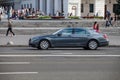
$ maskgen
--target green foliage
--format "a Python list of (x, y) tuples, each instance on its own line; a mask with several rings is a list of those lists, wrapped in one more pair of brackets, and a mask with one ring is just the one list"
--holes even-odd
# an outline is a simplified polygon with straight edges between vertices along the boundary
[(67, 18), (74, 19), (81, 19), (77, 16), (70, 16)]
[(101, 16), (96, 16), (93, 18), (98, 19), (103, 19), (103, 17)]
[(38, 16), (39, 19), (51, 19), (51, 17), (49, 16)]

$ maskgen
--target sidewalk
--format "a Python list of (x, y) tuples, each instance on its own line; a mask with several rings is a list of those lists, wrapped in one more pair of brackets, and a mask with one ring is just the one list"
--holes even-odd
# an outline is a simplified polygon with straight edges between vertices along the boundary
[[(17, 35), (10, 37), (12, 36), (6, 36), (2, 34), (1, 36), (0, 34), (0, 46), (28, 46), (28, 42), (31, 37), (36, 36), (38, 35)], [(110, 40), (109, 46), (120, 46), (120, 36), (108, 36), (109, 38), (109, 42)], [(13, 42), (13, 44), (12, 45), (8, 45), (9, 42)]]

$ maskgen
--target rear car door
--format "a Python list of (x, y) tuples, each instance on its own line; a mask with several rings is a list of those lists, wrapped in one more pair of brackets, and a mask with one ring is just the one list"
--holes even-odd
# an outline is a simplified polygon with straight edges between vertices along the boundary
[(52, 39), (52, 44), (55, 46), (62, 47), (71, 46), (72, 45), (73, 37), (72, 39), (73, 32), (73, 28), (69, 28), (68, 29), (64, 29), (60, 32), (59, 32), (57, 36), (56, 34), (56, 38), (55, 36), (53, 40)]
[(72, 36), (74, 40), (73, 41), (73, 45), (76, 46), (82, 46), (86, 45), (86, 44), (89, 39), (89, 35), (86, 30), (87, 29), (83, 29), (75, 28), (73, 32), (73, 35)]

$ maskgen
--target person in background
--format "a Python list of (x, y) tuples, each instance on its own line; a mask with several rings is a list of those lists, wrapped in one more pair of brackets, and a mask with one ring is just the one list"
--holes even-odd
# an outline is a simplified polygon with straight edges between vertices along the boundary
[(0, 22), (1, 20), (1, 13), (0, 15)]
[(12, 24), (10, 19), (8, 19), (8, 27), (6, 35), (7, 37), (9, 32), (12, 33), (13, 37), (15, 34), (12, 30)]
[(99, 28), (99, 24), (95, 21), (93, 27), (93, 28), (96, 32), (100, 32)]

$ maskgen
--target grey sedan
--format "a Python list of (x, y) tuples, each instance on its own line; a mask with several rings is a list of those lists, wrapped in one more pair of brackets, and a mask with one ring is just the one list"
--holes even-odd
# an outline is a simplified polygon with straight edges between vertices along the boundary
[(84, 49), (95, 50), (99, 47), (106, 46), (110, 45), (109, 44), (108, 38), (107, 35), (102, 34), (95, 31), (91, 29), (81, 28), (63, 28), (65, 29), (61, 29), (54, 33), (50, 35), (40, 36), (38, 36), (31, 38), (30, 37), (29, 44), (30, 47), (34, 47), (36, 48), (45, 50), (49, 48), (62, 47), (83, 47)]

